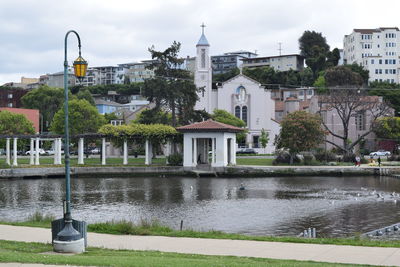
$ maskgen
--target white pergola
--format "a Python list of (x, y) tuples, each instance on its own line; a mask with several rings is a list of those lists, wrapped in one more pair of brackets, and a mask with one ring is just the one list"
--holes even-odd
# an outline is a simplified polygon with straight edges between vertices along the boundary
[(192, 168), (203, 165), (208, 165), (212, 167), (224, 167), (230, 165), (236, 165), (236, 133), (241, 132), (243, 129), (211, 120), (206, 121), (180, 127), (177, 128), (178, 131), (183, 133), (184, 138), (183, 149), (183, 166)]
[[(53, 135), (55, 136), (44, 135), (46, 136), (38, 135), (25, 135), (27, 136), (19, 135), (17, 136), (0, 136), (0, 138), (6, 138), (6, 144), (5, 152), (6, 156), (6, 164), (13, 166), (18, 166), (17, 144), (19, 139), (30, 139), (30, 165), (40, 165), (40, 141), (46, 140), (49, 141), (53, 141), (54, 153), (54, 165), (62, 165), (62, 140), (61, 136)], [(74, 136), (78, 138), (78, 165), (84, 165), (84, 143), (85, 138), (92, 137), (101, 139), (101, 165), (106, 165), (107, 152), (106, 145), (106, 136), (99, 134), (89, 134)], [(145, 165), (152, 165), (152, 144), (150, 140), (145, 140)], [(123, 150), (123, 165), (128, 165), (128, 141), (124, 139), (122, 148)], [(170, 153), (170, 146), (168, 142), (166, 152), (167, 157)], [(12, 141), (12, 147), (10, 146)]]

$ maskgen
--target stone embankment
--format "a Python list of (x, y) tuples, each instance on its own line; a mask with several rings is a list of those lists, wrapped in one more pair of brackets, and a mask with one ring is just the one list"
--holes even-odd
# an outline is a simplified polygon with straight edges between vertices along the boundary
[[(377, 175), (394, 176), (400, 173), (400, 168), (396, 167), (387, 167), (381, 168), (373, 167), (333, 166), (239, 166), (219, 168), (195, 169), (171, 166), (135, 167), (124, 167), (101, 166), (97, 167), (71, 167), (71, 175), (78, 177), (101, 177), (142, 176), (169, 177), (167, 176), (192, 176), (197, 177), (204, 176), (227, 177), (265, 177), (288, 176), (366, 176)], [(20, 168), (0, 169), (0, 179), (25, 178), (55, 178), (64, 176), (65, 169), (62, 167), (44, 167), (42, 168)]]

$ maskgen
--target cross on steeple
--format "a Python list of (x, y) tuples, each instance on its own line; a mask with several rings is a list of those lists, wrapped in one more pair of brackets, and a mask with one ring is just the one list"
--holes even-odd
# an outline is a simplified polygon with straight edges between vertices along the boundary
[(204, 21), (200, 27), (202, 27), (202, 34), (204, 34), (204, 29), (206, 26), (204, 23)]

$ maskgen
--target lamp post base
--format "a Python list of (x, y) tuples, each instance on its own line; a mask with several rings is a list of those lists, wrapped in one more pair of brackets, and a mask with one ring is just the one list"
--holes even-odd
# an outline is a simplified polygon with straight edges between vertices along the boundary
[(77, 254), (85, 252), (85, 247), (84, 238), (82, 238), (80, 239), (71, 241), (67, 241), (53, 240), (53, 249), (55, 252), (62, 253), (73, 253)]

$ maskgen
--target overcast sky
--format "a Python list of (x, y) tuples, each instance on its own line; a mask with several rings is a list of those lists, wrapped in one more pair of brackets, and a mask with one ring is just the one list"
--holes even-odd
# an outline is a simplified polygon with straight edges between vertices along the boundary
[[(282, 43), (282, 54), (298, 53), (298, 39), (305, 30), (314, 30), (323, 34), (331, 47), (342, 48), (343, 35), (351, 33), (353, 28), (371, 28), (399, 26), (400, 1), (394, 0), (337, 0), (333, 1), (321, 0), (143, 0), (62, 0), (0, 0), (0, 85), (10, 81), (19, 82), (21, 77), (38, 77), (43, 74), (61, 71), (63, 67), (64, 47), (64, 36), (67, 31), (73, 29), (79, 33), (82, 43), (82, 55), (89, 62), (89, 66), (115, 65), (149, 58), (148, 47), (154, 45), (157, 50), (164, 50), (175, 40), (182, 43), (181, 56), (194, 56), (196, 44), (201, 34), (200, 23), (206, 23), (205, 33), (210, 44), (210, 54), (214, 55), (237, 50), (257, 51), (260, 56), (278, 55), (278, 42)], [(68, 40), (68, 60), (70, 64), (77, 56), (77, 40), (71, 34)]]

